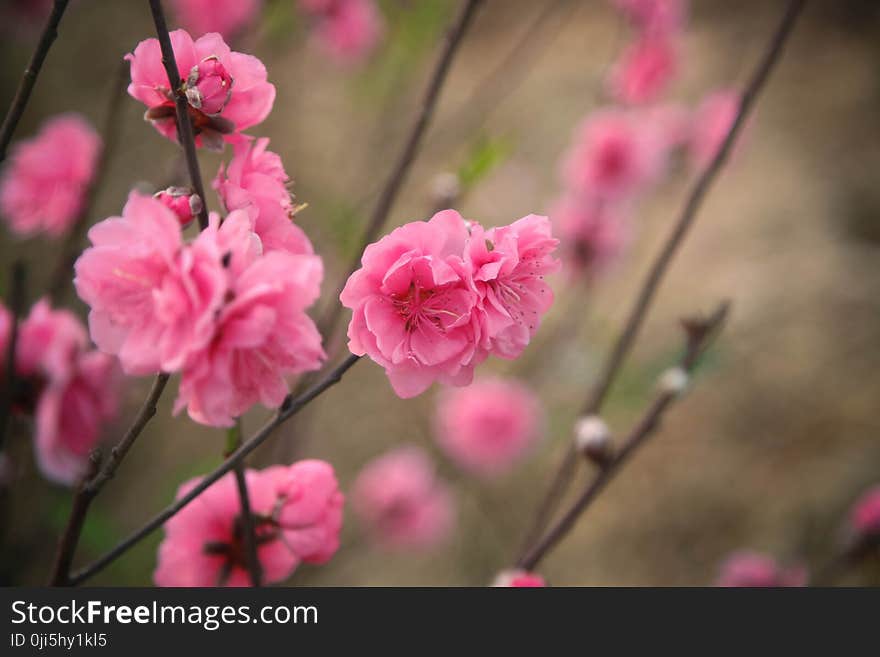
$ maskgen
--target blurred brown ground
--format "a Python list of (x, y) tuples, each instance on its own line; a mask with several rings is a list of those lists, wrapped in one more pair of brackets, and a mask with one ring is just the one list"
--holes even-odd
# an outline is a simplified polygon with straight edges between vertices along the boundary
[[(662, 432), (634, 459), (541, 569), (552, 583), (564, 585), (697, 585), (711, 583), (720, 558), (745, 546), (820, 565), (831, 553), (843, 511), (865, 487), (880, 480), (878, 425), (880, 306), (880, 186), (880, 11), (873, 1), (812, 1), (762, 99), (746, 143), (714, 189), (665, 284), (607, 409), (615, 431), (624, 432), (650, 395), (654, 379), (680, 348), (677, 319), (731, 298), (734, 314), (688, 395), (670, 414)], [(474, 96), (546, 2), (489, 0), (459, 54), (425, 145), (388, 227), (426, 216), (432, 176), (459, 167), (480, 140), (502, 141), (509, 154), (457, 207), (464, 215), (492, 225), (546, 209), (558, 191), (557, 162), (578, 119), (597, 106), (602, 75), (626, 35), (605, 1), (571, 1), (547, 23), (534, 52), (508, 75), (517, 88), (502, 101), (474, 102)], [(327, 263), (326, 295), (330, 295), (357, 240), (369, 202), (391, 166), (412, 115), (451, 1), (388, 2), (393, 43), (362, 71), (341, 71), (310, 48), (284, 0), (273, 0), (267, 20), (238, 46), (263, 58), (279, 93), (273, 114), (253, 133), (270, 137), (296, 182), (295, 193), (310, 206), (298, 217)], [(509, 562), (566, 440), (577, 409), (651, 259), (669, 229), (688, 185), (683, 171), (640, 208), (638, 239), (631, 255), (588, 294), (557, 281), (558, 301), (528, 359), (541, 368), (539, 393), (547, 409), (547, 437), (537, 454), (508, 477), (488, 485), (466, 480), (441, 459), (441, 471), (456, 483), (462, 521), (450, 546), (425, 555), (387, 555), (369, 548), (348, 513), (340, 553), (328, 566), (300, 568), (291, 583), (322, 585), (482, 585)], [(435, 390), (408, 402), (396, 398), (376, 365), (365, 361), (257, 454), (254, 465), (311, 455), (332, 461), (346, 490), (364, 462), (402, 440), (432, 447), (430, 429)], [(47, 115), (78, 110), (100, 125), (108, 86), (119, 58), (152, 33), (146, 4), (82, 0), (72, 5), (17, 135), (30, 136)], [(223, 436), (170, 414), (173, 392), (96, 504), (77, 561), (94, 558), (170, 501), (179, 483), (219, 463)], [(714, 86), (743, 83), (776, 22), (783, 2), (695, 0), (686, 43), (685, 71), (673, 95), (691, 105)], [(19, 434), (11, 448), (18, 472), (9, 497), (0, 575), (4, 583), (42, 583), (69, 506), (69, 493), (45, 485), (34, 471), (26, 434)], [(174, 148), (141, 120), (142, 106), (125, 100), (121, 144), (95, 210), (95, 220), (118, 212), (130, 187), (140, 182), (160, 183), (173, 171)], [(158, 533), (93, 581), (106, 584), (149, 584)], [(0, 106), (6, 107), (36, 36), (19, 34), (0, 43)], [(4, 232), (0, 248), (4, 262), (21, 253), (29, 260), (33, 296), (48, 273), (53, 247), (41, 241), (15, 242)], [(132, 381), (116, 435), (137, 406), (149, 382)], [(880, 584), (880, 572), (865, 570), (843, 581)], [(213, 177), (219, 159), (209, 154), (202, 161), (205, 179)], [(255, 428), (266, 413), (257, 410), (245, 423)], [(517, 368), (495, 361), (482, 371)]]

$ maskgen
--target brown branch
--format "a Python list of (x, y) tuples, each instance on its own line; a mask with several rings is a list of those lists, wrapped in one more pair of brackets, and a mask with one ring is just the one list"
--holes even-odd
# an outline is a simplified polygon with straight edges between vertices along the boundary
[[(579, 518), (632, 455), (658, 429), (666, 411), (681, 394), (681, 390), (670, 390), (661, 385), (661, 390), (624, 442), (618, 451), (603, 461), (595, 476), (572, 505), (538, 543), (522, 556), (517, 563), (518, 568), (532, 570), (540, 561), (573, 527)], [(687, 336), (686, 349), (678, 365), (684, 372), (691, 374), (699, 358), (721, 326), (728, 313), (728, 304), (724, 303), (708, 319), (684, 322)]]
[(293, 416), (314, 399), (341, 380), (342, 376), (361, 358), (351, 354), (339, 365), (328, 373), (316, 384), (295, 398), (288, 395), (285, 402), (272, 419), (238, 448), (217, 468), (205, 477), (190, 491), (154, 517), (142, 527), (120, 543), (105, 555), (76, 573), (70, 579), (70, 583), (74, 585), (81, 583), (99, 572), (173, 517), (222, 477), (232, 470), (236, 463), (240, 462), (267, 440), (278, 426)]
[(109, 457), (99, 469), (94, 465), (91, 475), (84, 480), (77, 491), (67, 526), (59, 541), (54, 570), (49, 584), (53, 586), (65, 586), (70, 584), (68, 574), (83, 526), (91, 503), (103, 487), (115, 474), (120, 464), (148, 422), (156, 414), (158, 401), (167, 383), (169, 375), (161, 372), (156, 378), (148, 396), (125, 435), (111, 451)]
[(21, 260), (15, 260), (11, 267), (7, 302), (9, 307), (10, 317), (10, 331), (6, 347), (5, 358), (4, 388), (0, 400), (0, 452), (3, 449), (12, 415), (17, 386), (16, 355), (19, 328), (18, 323), (24, 313), (25, 297), (26, 268)]
[[(658, 289), (673, 259), (693, 224), (705, 198), (727, 160), (741, 128), (751, 111), (771, 72), (781, 57), (784, 47), (807, 0), (790, 0), (781, 20), (746, 87), (735, 119), (722, 144), (710, 163), (702, 172), (689, 192), (680, 215), (671, 232), (650, 268), (627, 318), (594, 386), (583, 407), (583, 415), (593, 415), (600, 411), (604, 401), (636, 339)], [(554, 511), (567, 489), (575, 470), (577, 452), (570, 444), (563, 460), (537, 510), (533, 524), (526, 537), (538, 536), (549, 521)]]
[[(253, 587), (258, 587), (262, 585), (262, 570), (258, 555), (257, 542), (254, 519), (252, 513), (246, 479), (244, 461), (240, 460), (234, 464), (234, 470), (241, 508), (241, 528), (245, 545), (245, 554), (249, 573)], [(241, 421), (238, 417), (234, 427), (230, 429), (225, 458), (241, 446)]]
[(103, 144), (84, 205), (61, 246), (61, 254), (51, 277), (47, 292), (55, 303), (61, 301), (73, 277), (72, 272), (75, 261), (81, 249), (81, 244), (91, 216), (97, 194), (107, 174), (109, 162), (115, 150), (118, 140), (120, 122), (119, 117), (129, 72), (129, 65), (127, 61), (123, 61), (118, 68), (110, 89), (102, 132)]
[(11, 105), (0, 128), (0, 163), (5, 159), (8, 147), (29, 100), (42, 66), (50, 48), (57, 37), (59, 24), (70, 0), (55, 0), (53, 8), (36, 48), (22, 78)]
[(162, 60), (175, 101), (178, 132), (178, 139), (183, 149), (192, 186), (202, 200), (202, 207), (198, 215), (198, 219), (201, 230), (207, 229), (208, 223), (207, 204), (195, 145), (193, 129), (188, 110), (188, 102), (182, 88), (182, 84), (176, 62), (163, 10), (161, 4), (161, 0), (149, 0), (150, 7), (153, 17), (162, 54)]
[(332, 299), (333, 306), (321, 323), (321, 332), (329, 343), (332, 338), (342, 311), (338, 299), (350, 274), (359, 269), (361, 256), (365, 247), (374, 241), (390, 213), (417, 154), (425, 133), (429, 125), (452, 62), (463, 38), (482, 0), (465, 0), (445, 37), (445, 43), (428, 82), (419, 110), (408, 137), (379, 197), (357, 249)]

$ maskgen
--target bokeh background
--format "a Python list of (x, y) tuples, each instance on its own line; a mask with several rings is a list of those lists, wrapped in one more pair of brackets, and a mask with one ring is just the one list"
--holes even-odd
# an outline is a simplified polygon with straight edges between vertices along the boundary
[[(631, 462), (540, 569), (552, 585), (700, 585), (713, 583), (720, 560), (737, 548), (755, 548), (817, 567), (832, 555), (844, 512), (861, 491), (880, 480), (880, 184), (880, 5), (870, 0), (812, 1), (759, 105), (744, 147), (713, 189), (661, 292), (607, 406), (607, 419), (616, 432), (623, 433), (650, 397), (656, 378), (681, 348), (677, 320), (730, 298), (733, 314), (688, 395), (670, 413), (662, 430)], [(682, 169), (640, 206), (634, 244), (619, 264), (588, 289), (556, 280), (557, 304), (520, 363), (489, 362), (480, 369), (518, 376), (534, 387), (546, 409), (545, 436), (538, 449), (509, 475), (487, 484), (464, 476), (435, 447), (431, 428), (437, 389), (407, 402), (396, 398), (379, 367), (365, 360), (257, 453), (253, 466), (311, 456), (328, 459), (346, 491), (363, 464), (395, 444), (415, 443), (436, 454), (441, 475), (454, 484), (460, 521), (450, 542), (425, 554), (388, 554), (370, 546), (347, 510), (341, 551), (326, 567), (302, 566), (289, 582), (295, 585), (484, 585), (512, 559), (541, 493), (571, 434), (570, 427), (648, 265), (674, 220), (692, 176)], [(626, 39), (621, 20), (605, 0), (488, 0), (462, 46), (415, 167), (385, 229), (430, 215), (433, 180), (444, 172), (461, 172), (469, 184), (456, 209), (490, 226), (533, 212), (546, 212), (559, 191), (558, 162), (579, 119), (601, 105), (603, 76)], [(309, 205), (297, 218), (326, 260), (325, 305), (352, 254), (372, 203), (400, 148), (444, 30), (457, 5), (451, 0), (387, 0), (381, 4), (389, 27), (384, 43), (368, 63), (342, 67), (314, 49), (292, 0), (268, 0), (259, 24), (235, 43), (264, 60), (279, 94), (270, 118), (252, 132), (269, 137), (294, 180), (297, 199)], [(153, 32), (146, 1), (73, 0), (17, 135), (31, 136), (45, 118), (62, 111), (78, 111), (100, 126), (120, 58)], [(174, 382), (155, 418), (94, 506), (85, 529), (77, 563), (95, 558), (169, 502), (180, 483), (219, 464), (225, 436), (171, 414)], [(693, 0), (685, 44), (685, 65), (672, 96), (692, 105), (714, 87), (743, 83), (780, 15), (782, 1)], [(11, 443), (0, 553), (0, 582), (34, 585), (45, 581), (57, 539), (69, 511), (71, 493), (43, 482), (33, 464), (28, 427), (19, 423)], [(94, 221), (118, 212), (133, 185), (153, 189), (180, 175), (176, 149), (142, 120), (143, 106), (126, 96), (120, 118), (120, 143), (95, 204)], [(6, 108), (38, 35), (37, 29), (4, 24), (0, 49), (0, 106)], [(44, 240), (18, 241), (4, 229), (0, 241), (2, 263), (21, 255), (29, 264), (29, 299), (40, 296), (56, 246)], [(94, 579), (94, 584), (150, 585), (160, 531)], [(127, 380), (120, 419), (106, 431), (112, 441), (138, 406), (150, 381)], [(867, 565), (839, 581), (880, 585), (880, 571)], [(203, 153), (204, 178), (212, 178), (220, 159)], [(256, 428), (268, 413), (261, 409), (244, 418), (246, 428)], [(84, 316), (86, 308), (70, 293), (69, 305)]]

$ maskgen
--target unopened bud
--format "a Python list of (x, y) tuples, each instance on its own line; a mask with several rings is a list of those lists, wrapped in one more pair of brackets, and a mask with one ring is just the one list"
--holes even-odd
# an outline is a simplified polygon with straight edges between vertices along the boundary
[(658, 387), (660, 391), (677, 397), (681, 396), (686, 390), (689, 384), (689, 374), (681, 367), (678, 366), (667, 369), (660, 377), (658, 381)]
[(451, 207), (455, 205), (461, 193), (461, 185), (460, 180), (457, 174), (450, 172), (445, 172), (436, 175), (432, 180), (430, 192), (432, 205), (436, 208), (442, 209)]
[(611, 455), (611, 437), (609, 428), (602, 418), (596, 415), (590, 415), (581, 418), (575, 423), (574, 434), (575, 445), (579, 451), (598, 464), (604, 464)]
[(215, 56), (210, 56), (205, 58), (191, 69), (185, 84), (185, 94), (190, 105), (209, 115), (219, 114), (230, 100), (233, 80), (219, 59)]
[(182, 227), (185, 227), (191, 223), (195, 216), (201, 212), (203, 207), (201, 198), (190, 189), (185, 187), (170, 187), (166, 189), (156, 193), (154, 197), (175, 213)]

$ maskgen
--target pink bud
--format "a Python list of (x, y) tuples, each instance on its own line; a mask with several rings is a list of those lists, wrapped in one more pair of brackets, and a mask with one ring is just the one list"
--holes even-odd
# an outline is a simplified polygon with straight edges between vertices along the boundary
[(191, 223), (195, 216), (201, 212), (203, 206), (200, 197), (189, 188), (183, 187), (170, 187), (157, 193), (153, 196), (175, 213), (182, 227), (186, 227)]
[(494, 587), (533, 588), (546, 587), (546, 581), (541, 575), (523, 570), (506, 570), (498, 574), (493, 584)]
[(850, 513), (850, 519), (852, 527), (860, 537), (875, 537), (880, 539), (880, 484), (866, 492), (856, 503), (853, 507)]
[(215, 115), (220, 113), (230, 100), (233, 80), (217, 56), (208, 56), (192, 68), (186, 82), (186, 94), (189, 104), (208, 115)]

